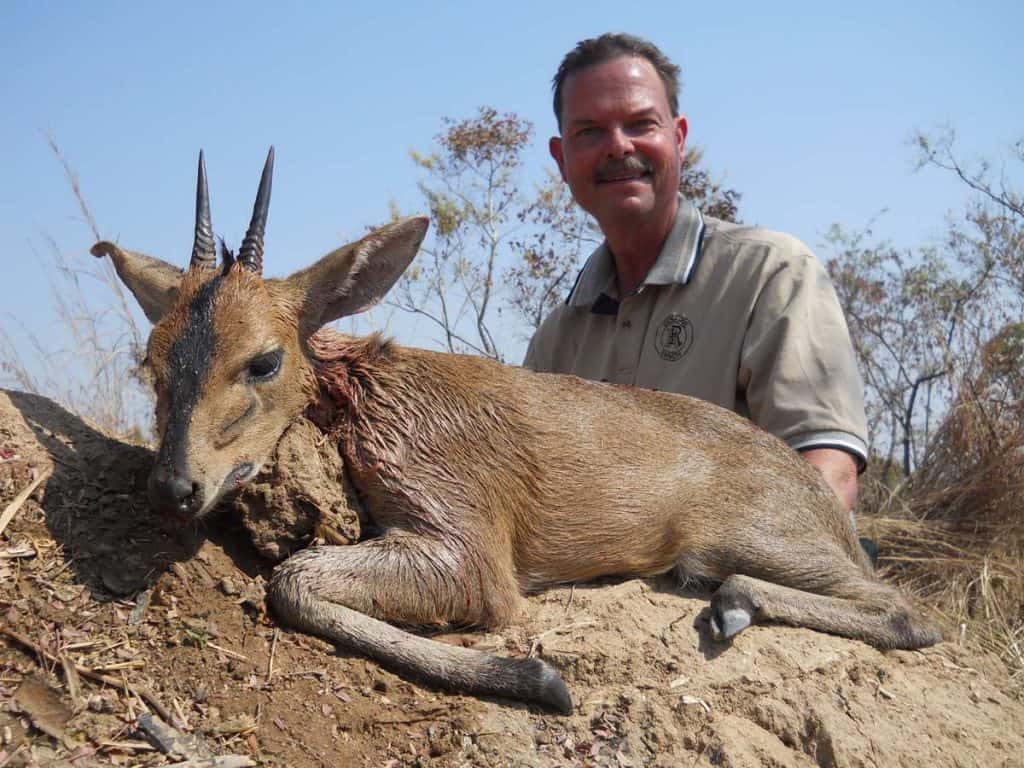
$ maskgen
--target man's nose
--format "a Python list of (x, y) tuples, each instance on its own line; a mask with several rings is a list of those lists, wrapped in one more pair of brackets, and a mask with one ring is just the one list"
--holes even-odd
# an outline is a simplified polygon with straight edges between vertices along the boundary
[(613, 126), (607, 133), (607, 152), (609, 157), (616, 158), (621, 158), (634, 153), (635, 149), (632, 139), (626, 131), (620, 126)]

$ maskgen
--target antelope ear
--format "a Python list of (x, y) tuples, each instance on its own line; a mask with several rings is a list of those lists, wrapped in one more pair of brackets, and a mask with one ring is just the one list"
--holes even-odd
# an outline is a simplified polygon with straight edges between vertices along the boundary
[(155, 325), (167, 313), (175, 301), (183, 275), (183, 271), (161, 260), (140, 253), (124, 250), (115, 244), (108, 241), (99, 241), (89, 251), (96, 257), (109, 256), (120, 279), (135, 297), (148, 319)]
[(303, 299), (300, 327), (305, 334), (312, 333), (333, 320), (365, 311), (379, 302), (405, 270), (415, 255), (427, 231), (430, 219), (421, 216), (399, 220), (378, 229), (358, 241), (329, 253), (312, 266), (289, 277), (287, 281)]

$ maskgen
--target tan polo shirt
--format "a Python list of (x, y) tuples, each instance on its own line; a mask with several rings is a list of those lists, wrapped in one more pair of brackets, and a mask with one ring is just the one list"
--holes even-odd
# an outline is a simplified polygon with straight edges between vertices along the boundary
[(590, 256), (566, 302), (547, 317), (529, 345), (524, 366), (540, 371), (573, 374), (585, 378), (691, 395), (741, 413), (797, 450), (831, 447), (852, 453), (862, 468), (866, 462), (867, 431), (861, 382), (843, 313), (824, 268), (805, 245), (791, 236), (763, 229), (737, 225), (704, 216), (688, 201), (681, 199), (675, 224), (658, 258), (638, 290), (619, 300), (613, 258), (605, 242)]

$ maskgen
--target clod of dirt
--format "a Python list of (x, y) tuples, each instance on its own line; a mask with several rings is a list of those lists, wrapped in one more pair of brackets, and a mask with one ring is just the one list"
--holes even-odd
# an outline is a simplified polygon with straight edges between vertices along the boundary
[(264, 466), (257, 478), (245, 487), (230, 503), (259, 553), (270, 560), (278, 561), (309, 544), (315, 536), (333, 544), (349, 544), (358, 540), (360, 507), (337, 450), (311, 422), (301, 418), (287, 430), (279, 442), (273, 460)]

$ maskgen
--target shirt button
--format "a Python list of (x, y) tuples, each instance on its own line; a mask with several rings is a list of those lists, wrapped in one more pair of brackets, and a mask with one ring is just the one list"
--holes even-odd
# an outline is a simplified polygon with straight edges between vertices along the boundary
[(622, 327), (626, 328), (630, 328), (632, 324), (630, 320), (624, 320), (622, 323)]

